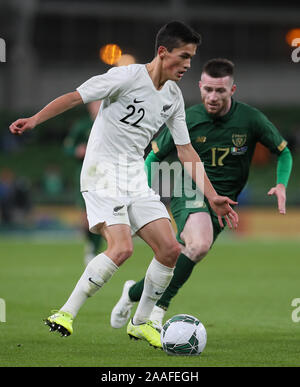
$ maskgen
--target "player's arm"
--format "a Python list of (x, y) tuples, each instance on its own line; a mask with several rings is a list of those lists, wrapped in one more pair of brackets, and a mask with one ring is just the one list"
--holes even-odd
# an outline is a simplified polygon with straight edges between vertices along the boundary
[(276, 195), (277, 199), (279, 214), (286, 214), (286, 190), (292, 167), (292, 156), (287, 146), (287, 142), (281, 135), (275, 126), (262, 112), (256, 111), (255, 116), (255, 123), (256, 133), (259, 141), (273, 153), (277, 154), (278, 158), (277, 169), (277, 177), (276, 186), (271, 188), (268, 193), (268, 195)]
[(65, 94), (57, 98), (44, 107), (43, 109), (34, 115), (28, 118), (22, 118), (17, 120), (11, 124), (9, 128), (11, 133), (15, 134), (20, 135), (26, 130), (32, 129), (38, 125), (78, 105), (84, 103), (78, 91), (75, 91), (70, 93)]
[(148, 154), (148, 155), (145, 161), (145, 169), (147, 176), (149, 188), (150, 187), (152, 186), (152, 179), (155, 174), (155, 170), (154, 166), (157, 165), (154, 163), (159, 163), (161, 160), (155, 154), (153, 150)]
[(148, 185), (151, 187), (158, 167), (160, 162), (166, 158), (169, 154), (175, 151), (176, 153), (176, 148), (171, 134), (167, 126), (164, 126), (160, 133), (151, 143), (152, 147), (152, 151), (148, 155), (145, 161), (145, 170), (147, 175), (148, 181)]
[(271, 188), (268, 193), (269, 196), (274, 195), (277, 197), (278, 209), (280, 214), (286, 214), (286, 190), (292, 169), (293, 161), (291, 153), (287, 146), (278, 156), (277, 167), (277, 175), (276, 186)]
[(238, 216), (236, 212), (231, 208), (230, 204), (234, 205), (238, 203), (227, 197), (221, 196), (217, 194), (208, 177), (206, 173), (202, 162), (199, 156), (191, 144), (191, 143), (184, 145), (176, 145), (179, 159), (193, 179), (199, 188), (199, 189), (204, 191), (204, 194), (210, 203), (211, 207), (218, 216), (220, 225), (223, 227), (222, 217), (224, 217), (229, 227), (232, 229), (231, 222), (235, 228), (238, 222)]

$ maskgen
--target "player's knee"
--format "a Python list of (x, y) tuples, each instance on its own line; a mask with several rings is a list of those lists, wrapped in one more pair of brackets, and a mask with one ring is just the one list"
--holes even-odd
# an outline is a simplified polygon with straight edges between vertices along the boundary
[(188, 244), (186, 244), (186, 254), (192, 261), (197, 262), (201, 261), (207, 254), (209, 251), (211, 246), (211, 242), (209, 241), (202, 241), (201, 243), (197, 242), (193, 242)]
[(111, 258), (116, 265), (119, 266), (132, 255), (133, 251), (133, 247), (132, 244), (126, 243), (118, 246), (116, 246), (108, 251), (107, 250), (107, 255)]
[(133, 248), (130, 246), (126, 247), (125, 247), (117, 253), (117, 263), (115, 263), (119, 266), (132, 255), (133, 251)]
[(169, 244), (165, 246), (164, 247), (159, 253), (159, 255), (164, 264), (171, 267), (175, 265), (178, 257), (179, 256), (181, 252), (181, 248), (179, 243), (176, 241), (174, 242)]

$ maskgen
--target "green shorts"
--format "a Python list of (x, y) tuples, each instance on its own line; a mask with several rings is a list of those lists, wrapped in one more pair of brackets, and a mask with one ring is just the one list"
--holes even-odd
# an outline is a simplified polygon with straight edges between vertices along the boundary
[[(183, 196), (184, 197), (172, 197), (171, 202), (170, 208), (175, 222), (177, 227), (177, 238), (178, 242), (184, 245), (185, 244), (180, 237), (186, 223), (188, 216), (192, 213), (205, 212), (209, 214), (211, 218), (213, 227), (213, 244), (218, 236), (223, 230), (219, 223), (217, 215), (213, 211), (210, 206), (206, 198), (204, 198), (203, 204), (198, 201), (192, 201)], [(186, 205), (188, 199), (189, 203), (189, 209)]]

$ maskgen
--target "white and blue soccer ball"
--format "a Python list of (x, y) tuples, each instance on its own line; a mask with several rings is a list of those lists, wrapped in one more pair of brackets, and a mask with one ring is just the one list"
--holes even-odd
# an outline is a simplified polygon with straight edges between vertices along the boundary
[(207, 339), (207, 334), (204, 326), (196, 317), (185, 314), (180, 314), (172, 317), (165, 323), (161, 331), (161, 341), (163, 349), (168, 355), (183, 355), (187, 356), (194, 355), (200, 355), (203, 351), (206, 345)]

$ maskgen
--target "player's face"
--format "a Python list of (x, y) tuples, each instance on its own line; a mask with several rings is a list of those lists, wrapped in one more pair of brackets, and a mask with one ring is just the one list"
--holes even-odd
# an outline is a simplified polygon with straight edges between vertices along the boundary
[(159, 49), (159, 53), (162, 60), (163, 68), (162, 66), (164, 77), (170, 80), (178, 81), (182, 78), (185, 73), (191, 66), (191, 61), (192, 57), (196, 54), (197, 45), (191, 43), (189, 44), (185, 44), (178, 48), (174, 48), (172, 51), (168, 51), (166, 48), (161, 46)]
[(233, 84), (233, 79), (229, 76), (218, 78), (214, 78), (205, 73), (203, 73), (201, 77), (201, 81), (199, 83), (201, 94), (202, 101), (208, 113), (213, 114), (219, 116), (226, 114), (230, 108), (231, 102), (231, 97), (234, 93), (236, 89), (236, 85)]

